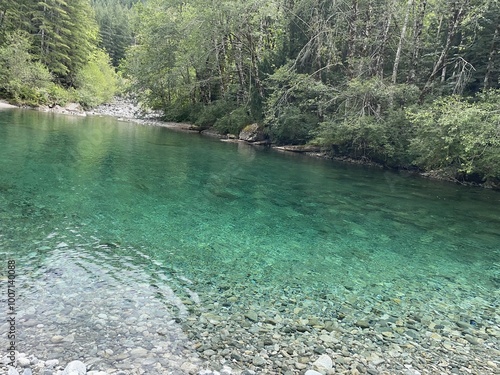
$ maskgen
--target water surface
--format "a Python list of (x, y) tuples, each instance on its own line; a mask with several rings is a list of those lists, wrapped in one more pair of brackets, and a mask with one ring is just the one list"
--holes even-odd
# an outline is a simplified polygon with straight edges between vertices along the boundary
[[(137, 331), (123, 332), (124, 340), (115, 342), (114, 354), (108, 357), (102, 352), (114, 341), (88, 327), (109, 327), (113, 316), (128, 313), (136, 323), (145, 313), (153, 321), (168, 316), (172, 324), (170, 342), (188, 340), (189, 330), (174, 323), (188, 319), (195, 306), (216, 309), (268, 309), (282, 300), (322, 319), (334, 318), (346, 304), (365, 315), (380, 301), (397, 301), (396, 312), (402, 315), (418, 310), (436, 310), (454, 320), (485, 317), (495, 320), (500, 286), (500, 193), (428, 180), (367, 167), (341, 164), (220, 141), (201, 136), (96, 117), (79, 118), (21, 110), (0, 110), (0, 250), (3, 259), (15, 259), (18, 266), (19, 310), (26, 324), (20, 334), (25, 348), (55, 356), (71, 352), (71, 333), (80, 346), (104, 363), (125, 347), (149, 347), (152, 337), (137, 341)], [(49, 342), (57, 334), (70, 338), (65, 348)], [(47, 342), (32, 343), (30, 337), (46, 335)], [(222, 305), (228, 290), (234, 298)], [(306, 299), (323, 305), (303, 303)], [(362, 316), (353, 312), (352, 321)]]

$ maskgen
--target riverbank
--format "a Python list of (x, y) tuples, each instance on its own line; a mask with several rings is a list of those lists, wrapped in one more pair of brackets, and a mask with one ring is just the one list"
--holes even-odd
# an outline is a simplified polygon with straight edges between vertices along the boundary
[(16, 106), (12, 105), (5, 101), (1, 100), (0, 101), (0, 109), (6, 109), (13, 108), (17, 108)]
[[(144, 112), (130, 100), (121, 98), (116, 98), (114, 102), (108, 104), (104, 104), (86, 112), (86, 114), (93, 115), (103, 115), (116, 117), (120, 120), (132, 122), (144, 125), (165, 127), (176, 130), (197, 133), (207, 136), (214, 137), (226, 142), (241, 142), (258, 147), (269, 147), (277, 151), (292, 154), (300, 154), (312, 157), (337, 161), (342, 163), (362, 165), (383, 169), (388, 169), (384, 165), (371, 160), (367, 158), (355, 159), (343, 156), (336, 156), (323, 150), (319, 147), (307, 145), (284, 145), (280, 146), (272, 144), (255, 134), (245, 135), (242, 140), (241, 135), (221, 134), (213, 129), (201, 129), (191, 124), (185, 123), (166, 122), (161, 120), (161, 113), (152, 111), (148, 112)], [(444, 170), (437, 170), (425, 171), (391, 168), (391, 170), (432, 180), (441, 181), (467, 186), (471, 186), (491, 189), (500, 190), (500, 182), (489, 181), (485, 183), (478, 181), (470, 181), (462, 179), (458, 179), (451, 173)]]

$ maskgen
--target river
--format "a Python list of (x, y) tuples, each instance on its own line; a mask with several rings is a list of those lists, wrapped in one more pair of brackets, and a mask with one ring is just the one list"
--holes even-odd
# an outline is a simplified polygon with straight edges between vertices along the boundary
[[(95, 369), (113, 369), (130, 374), (194, 373), (204, 367), (218, 370), (227, 365), (236, 374), (246, 369), (260, 373), (304, 373), (320, 355), (332, 357), (337, 373), (418, 374), (469, 369), (473, 373), (493, 373), (498, 363), (500, 328), (500, 192), (433, 181), (365, 166), (349, 165), (218, 140), (159, 127), (143, 126), (104, 117), (76, 117), (9, 108), (0, 112), (0, 247), (2, 280), (7, 280), (8, 261), (16, 262), (16, 322), (18, 350), (44, 359), (81, 360)], [(4, 323), (0, 333), (5, 336), (8, 328)], [(8, 310), (5, 302), (0, 315)]]

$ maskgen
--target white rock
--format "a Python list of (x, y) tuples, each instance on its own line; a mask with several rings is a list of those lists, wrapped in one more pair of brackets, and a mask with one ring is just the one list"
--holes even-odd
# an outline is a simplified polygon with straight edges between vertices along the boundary
[(338, 341), (337, 339), (330, 335), (324, 334), (322, 335), (319, 336), (319, 337), (323, 342), (328, 343), (333, 343)]
[(333, 362), (331, 358), (328, 355), (324, 354), (323, 353), (313, 364), (313, 365), (319, 368), (324, 368), (322, 369), (328, 370), (332, 368), (333, 366)]
[(59, 365), (59, 360), (55, 359), (51, 359), (53, 360), (49, 360), (45, 361), (45, 366), (49, 368), (55, 367), (55, 366)]
[(185, 362), (181, 365), (180, 369), (185, 372), (183, 373), (190, 374), (196, 374), (198, 370), (197, 366), (189, 362)]
[(313, 370), (307, 370), (304, 375), (324, 375), (319, 372), (314, 370)]
[(63, 375), (86, 375), (87, 371), (86, 366), (83, 362), (77, 360), (69, 363), (65, 368), (62, 374)]
[(144, 348), (140, 347), (138, 348), (132, 349), (130, 353), (131, 355), (132, 356), (137, 358), (138, 357), (146, 357), (148, 353), (148, 351)]
[(17, 362), (19, 366), (24, 367), (22, 368), (28, 367), (31, 363), (29, 359), (24, 357), (20, 357), (22, 358), (18, 358)]
[(9, 367), (8, 374), (9, 375), (19, 375), (18, 371), (14, 368), (13, 367)]

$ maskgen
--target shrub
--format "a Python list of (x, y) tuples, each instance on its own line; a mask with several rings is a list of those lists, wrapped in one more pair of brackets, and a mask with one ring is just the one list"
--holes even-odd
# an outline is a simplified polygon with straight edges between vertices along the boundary
[(249, 111), (246, 107), (242, 106), (234, 110), (220, 118), (215, 122), (214, 126), (217, 131), (222, 134), (233, 134), (237, 135), (243, 128), (254, 121), (254, 120), (249, 113)]
[(29, 53), (30, 43), (28, 34), (21, 32), (17, 32), (8, 36), (8, 41), (6, 45), (0, 48), (0, 86), (6, 94), (21, 104), (35, 105), (48, 103), (49, 99), (48, 91), (52, 85), (52, 76), (46, 67), (40, 62), (35, 60), (34, 56)]
[(485, 179), (500, 179), (500, 91), (491, 91), (477, 96), (474, 102), (467, 101), (454, 96), (439, 99), (426, 108), (410, 111), (408, 115), (415, 129), (415, 134), (411, 142), (410, 150), (415, 163), (423, 169), (446, 169), (466, 175), (478, 175)]
[(84, 107), (93, 107), (103, 103), (111, 101), (118, 91), (118, 77), (111, 64), (109, 56), (103, 50), (96, 50), (91, 58), (85, 66), (77, 73), (76, 82), (76, 94), (79, 101)]

